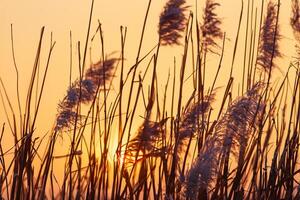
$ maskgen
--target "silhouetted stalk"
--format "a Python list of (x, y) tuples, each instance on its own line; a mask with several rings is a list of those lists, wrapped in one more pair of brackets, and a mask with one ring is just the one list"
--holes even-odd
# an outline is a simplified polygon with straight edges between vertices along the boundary
[[(140, 54), (142, 47), (144, 36), (144, 34), (146, 27), (148, 16), (148, 15), (150, 8), (152, 0), (149, 0), (147, 8), (146, 13), (143, 24), (143, 28), (142, 29), (140, 41), (137, 54), (136, 59), (135, 65), (133, 69), (132, 79), (129, 92), (129, 96), (127, 104), (126, 115), (126, 121), (128, 120), (129, 116), (129, 111), (131, 99), (133, 88), (134, 81), (137, 68), (139, 64), (139, 60)], [(125, 123), (123, 130), (124, 131), (127, 123)], [(129, 131), (130, 133), (130, 130)]]
[(232, 76), (234, 63), (236, 58), (236, 53), (239, 40), (240, 32), (241, 25), (242, 23), (242, 19), (244, 8), (244, 1), (242, 0), (241, 2), (241, 6), (239, 20), (237, 31), (237, 33), (235, 39), (235, 43), (234, 47), (232, 60), (230, 72), (230, 79)]
[[(16, 87), (17, 99), (19, 112), (20, 118), (20, 126), (22, 123), (22, 112), (20, 99), (19, 82), (19, 72), (18, 67), (16, 61), (15, 54), (14, 43), (13, 30), (13, 26), (11, 23), (11, 41), (12, 53), (14, 66), (16, 73)], [(20, 132), (22, 132), (22, 131), (20, 128)], [(19, 127), (21, 128), (21, 126)]]
[[(176, 118), (175, 127), (174, 133), (175, 133), (174, 153), (172, 157), (171, 167), (170, 171), (170, 175), (168, 178), (168, 182), (166, 190), (166, 194), (167, 196), (172, 195), (174, 195), (175, 185), (175, 176), (177, 165), (177, 158), (176, 153), (178, 150), (178, 141), (179, 133), (178, 135), (179, 129), (179, 121), (181, 113), (182, 94), (184, 79), (184, 74), (186, 65), (187, 55), (189, 43), (190, 32), (191, 28), (187, 26), (186, 32), (185, 39), (184, 51), (182, 59), (180, 74), (180, 79), (179, 92), (177, 108), (177, 114)], [(194, 16), (190, 15), (187, 25), (192, 21), (193, 17)]]

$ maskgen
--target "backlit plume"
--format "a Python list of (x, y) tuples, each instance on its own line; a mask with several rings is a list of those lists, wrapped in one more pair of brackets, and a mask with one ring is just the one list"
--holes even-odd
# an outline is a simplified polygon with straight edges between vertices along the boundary
[(182, 38), (182, 32), (185, 30), (187, 18), (185, 14), (187, 10), (187, 6), (185, 4), (185, 0), (169, 0), (166, 4), (161, 14), (160, 13), (159, 29), (158, 31), (161, 45), (171, 45), (180, 44), (180, 38)]
[(300, 9), (299, 0), (292, 0), (292, 15), (290, 19), (290, 23), (293, 30), (294, 36), (297, 42), (296, 46), (295, 44), (296, 50), (298, 55), (297, 56), (298, 60), (300, 57)]
[(252, 128), (255, 128), (262, 113), (264, 104), (261, 100), (260, 92), (264, 87), (266, 85), (258, 81), (253, 87), (248, 90), (246, 94), (240, 97), (233, 101), (222, 118), (216, 126), (216, 134), (225, 139), (224, 140), (222, 154), (227, 154), (230, 152), (237, 156), (238, 152), (237, 150), (241, 148), (245, 149), (247, 145), (252, 132)]
[(207, 0), (206, 3), (203, 16), (203, 23), (201, 27), (200, 28), (202, 33), (203, 43), (205, 48), (209, 50), (211, 46), (212, 47), (217, 46), (216, 39), (220, 39), (223, 37), (223, 33), (220, 27), (221, 23), (222, 23), (220, 18), (217, 15), (215, 9), (221, 5), (213, 0)]
[(86, 70), (84, 77), (81, 81), (79, 80), (74, 81), (67, 91), (67, 93), (63, 100), (59, 103), (58, 108), (58, 114), (56, 120), (55, 131), (60, 131), (65, 128), (70, 128), (74, 123), (77, 115), (78, 119), (80, 116), (76, 114), (76, 109), (77, 105), (82, 104), (87, 104), (92, 102), (100, 88), (104, 86), (105, 82), (109, 81), (113, 76), (113, 71), (115, 64), (118, 59), (114, 58), (111, 58), (104, 61), (104, 64), (101, 60), (95, 64), (92, 64), (91, 67)]
[(224, 115), (219, 121), (215, 128), (214, 134), (208, 137), (206, 140), (203, 148), (187, 174), (185, 196), (191, 199), (196, 199), (200, 189), (207, 192), (210, 189), (219, 169), (221, 155), (229, 156), (230, 152), (238, 156), (237, 149), (243, 149), (238, 152), (244, 152), (251, 134), (252, 127), (255, 127), (255, 123), (262, 112), (262, 108), (263, 104), (259, 101), (261, 88), (265, 87), (263, 83), (258, 82), (250, 89), (247, 92), (244, 96), (240, 97), (231, 104)]
[(267, 11), (267, 15), (264, 21), (264, 23), (261, 29), (261, 34), (259, 44), (259, 52), (257, 60), (257, 64), (265, 71), (267, 72), (271, 70), (275, 67), (274, 60), (275, 58), (280, 57), (281, 57), (281, 54), (279, 50), (279, 42), (280, 38), (278, 22), (277, 21), (278, 5), (274, 4), (271, 0), (268, 4)]
[[(186, 141), (192, 137), (193, 138), (196, 132), (197, 128), (198, 120), (200, 120), (199, 126), (200, 124), (199, 130), (203, 129), (206, 126), (207, 122), (205, 121), (207, 114), (211, 107), (212, 102), (215, 100), (215, 93), (213, 93), (213, 94), (205, 96), (203, 100), (199, 102), (193, 103), (190, 106), (189, 104), (183, 114), (179, 123), (179, 140), (178, 138), (179, 146), (179, 154), (183, 149), (184, 145)], [(203, 115), (203, 120), (202, 118)]]
[(217, 171), (218, 161), (221, 150), (222, 138), (216, 136), (209, 136), (206, 141), (204, 147), (200, 153), (190, 169), (187, 174), (187, 177), (185, 189), (185, 196), (190, 199), (197, 199), (199, 191), (199, 189), (203, 190), (207, 190), (210, 186), (216, 175)]
[(293, 29), (295, 36), (297, 40), (300, 40), (300, 10), (299, 0), (292, 0), (292, 16), (290, 20), (290, 23)]
[(133, 163), (139, 160), (140, 159), (144, 159), (148, 157), (158, 157), (165, 153), (166, 149), (162, 148), (162, 134), (164, 130), (164, 126), (167, 121), (167, 118), (157, 122), (153, 122), (149, 120), (145, 119), (145, 120), (138, 130), (136, 136), (129, 141), (127, 150), (126, 151), (126, 163)]

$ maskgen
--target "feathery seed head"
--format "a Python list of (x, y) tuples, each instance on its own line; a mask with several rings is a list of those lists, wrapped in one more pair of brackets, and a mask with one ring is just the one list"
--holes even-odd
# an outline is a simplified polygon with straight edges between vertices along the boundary
[(153, 122), (146, 119), (143, 124), (142, 124), (138, 130), (137, 134), (134, 138), (129, 141), (125, 154), (126, 154), (126, 163), (130, 163), (136, 161), (131, 159), (133, 158), (131, 157), (138, 157), (136, 158), (143, 159), (149, 157), (158, 157), (163, 155), (161, 154), (165, 154), (168, 150), (164, 147), (160, 147), (162, 136), (161, 138), (161, 133), (164, 131), (163, 127), (167, 120), (167, 118), (157, 122)]
[(238, 147), (245, 148), (249, 139), (251, 135), (251, 131), (257, 124), (257, 122), (261, 115), (263, 110), (263, 102), (260, 102), (260, 92), (263, 88), (265, 84), (258, 82), (252, 88), (247, 91), (245, 95), (237, 99), (230, 105), (225, 114), (217, 125), (216, 128), (216, 134), (217, 134), (224, 138), (223, 153), (227, 152), (230, 150), (236, 155), (235, 149)]
[(264, 23), (261, 29), (261, 35), (259, 43), (259, 53), (257, 59), (257, 64), (261, 66), (263, 70), (267, 72), (273, 69), (273, 67), (276, 67), (274, 63), (274, 59), (278, 57), (281, 57), (281, 54), (279, 50), (279, 42), (280, 38), (278, 22), (277, 21), (278, 5), (274, 4), (271, 0), (268, 4), (267, 11), (267, 15), (264, 21)]
[(217, 39), (221, 39), (223, 36), (223, 32), (222, 32), (220, 27), (221, 23), (222, 23), (220, 19), (217, 15), (215, 11), (215, 10), (220, 4), (215, 2), (214, 0), (206, 0), (206, 5), (204, 10), (203, 19), (203, 23), (201, 27), (200, 27), (202, 34), (204, 47), (205, 46), (209, 51), (210, 47), (218, 46), (215, 40)]
[(300, 53), (300, 5), (299, 0), (292, 0), (292, 15), (290, 19), (290, 23), (293, 30), (294, 35), (295, 39), (299, 42), (295, 45), (296, 47), (296, 52), (298, 56), (298, 60), (299, 59)]
[(216, 137), (209, 137), (204, 145), (205, 145), (190, 169), (187, 174), (187, 179), (185, 185), (185, 196), (191, 199), (196, 199), (198, 195), (199, 188), (203, 189), (207, 189), (210, 187), (213, 180), (215, 178), (218, 166), (218, 158), (220, 153), (221, 147), (221, 143), (220, 138)]
[(179, 153), (186, 139), (190, 138), (196, 132), (196, 128), (198, 123), (198, 120), (201, 120), (200, 125), (201, 126), (200, 128), (205, 126), (207, 122), (203, 121), (202, 120), (202, 116), (204, 116), (204, 120), (205, 120), (207, 112), (208, 112), (211, 107), (211, 103), (215, 100), (215, 93), (213, 93), (209, 96), (205, 96), (203, 100), (198, 103), (196, 103), (189, 105), (183, 114), (181, 119), (179, 123), (179, 141), (178, 139), (179, 145)]
[(168, 0), (161, 14), (160, 15), (159, 25), (159, 29), (158, 31), (160, 39), (161, 45), (169, 45), (180, 44), (179, 39), (182, 38), (182, 32), (184, 31), (186, 24), (187, 18), (185, 14), (185, 11), (186, 13), (188, 7), (184, 5), (187, 2), (184, 0)]
[(80, 86), (80, 81), (78, 81), (78, 80), (74, 82), (69, 89), (68, 88), (67, 94), (63, 102), (61, 103), (67, 108), (71, 109), (79, 103), (79, 98), (81, 103), (87, 103), (92, 100), (94, 96), (95, 90), (96, 89), (91, 80), (82, 80)]
[(65, 104), (67, 108), (72, 108), (78, 103), (79, 97), (79, 93), (77, 85), (77, 82), (71, 86), (68, 90), (67, 92), (66, 99), (63, 103)]
[(94, 93), (96, 89), (96, 87), (93, 82), (93, 81), (88, 79), (84, 79), (83, 81), (82, 79), (81, 85), (83, 86), (81, 86), (86, 92), (92, 94), (90, 93)]
[(65, 109), (61, 111), (58, 115), (56, 121), (55, 131), (58, 131), (64, 128), (69, 128), (71, 124), (70, 122), (74, 121), (77, 114), (73, 111), (69, 109)]
[(155, 145), (160, 139), (161, 134), (163, 130), (163, 125), (166, 123), (167, 119), (165, 119), (158, 122), (154, 122), (147, 120), (145, 120), (143, 124), (138, 130), (136, 137), (134, 138), (130, 141), (128, 146), (131, 148), (131, 151), (136, 150), (134, 151), (138, 151), (141, 148), (146, 150), (151, 151)]
[(93, 81), (93, 83), (97, 86), (102, 86), (104, 85), (106, 81), (110, 80), (113, 76), (113, 74), (112, 74), (115, 64), (118, 59), (114, 58), (109, 58), (111, 59), (106, 59), (103, 63), (103, 61), (96, 62), (98, 63), (92, 65), (86, 72), (85, 75), (86, 79)]
[(259, 100), (260, 95), (259, 91), (264, 87), (264, 83), (258, 82), (249, 90), (247, 92), (243, 97), (239, 98), (231, 104), (222, 118), (220, 119), (215, 128), (215, 132), (207, 138), (205, 143), (199, 154), (198, 158), (194, 162), (187, 175), (187, 179), (185, 185), (185, 196), (191, 199), (196, 199), (198, 196), (199, 189), (207, 190), (211, 185), (216, 176), (216, 173), (219, 169), (219, 157), (229, 152), (236, 146), (241, 146), (243, 149), (247, 144), (249, 136), (249, 132), (252, 123), (259, 114), (256, 113), (261, 112)]
[(106, 81), (110, 80), (113, 76), (112, 74), (115, 64), (118, 59), (114, 58), (109, 58), (103, 62), (99, 61), (98, 63), (94, 64), (85, 72), (84, 79), (74, 81), (67, 91), (67, 93), (63, 100), (59, 105), (57, 118), (56, 119), (56, 123), (55, 130), (60, 131), (64, 128), (70, 127), (73, 123), (75, 119), (74, 115), (77, 116), (75, 111), (76, 105), (83, 104), (88, 104), (94, 99), (97, 94), (98, 88), (104, 85)]
[(297, 40), (300, 40), (300, 9), (299, 0), (292, 0), (292, 17), (290, 19), (290, 23), (293, 29), (294, 33), (295, 36)]

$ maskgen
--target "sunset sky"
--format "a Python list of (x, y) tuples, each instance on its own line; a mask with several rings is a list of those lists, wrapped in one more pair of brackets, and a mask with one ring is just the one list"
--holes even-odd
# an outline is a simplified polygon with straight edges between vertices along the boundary
[[(56, 43), (50, 63), (49, 73), (48, 73), (37, 124), (37, 135), (43, 136), (51, 129), (55, 121), (57, 104), (64, 96), (69, 83), (70, 49), (70, 30), (72, 34), (73, 81), (77, 76), (78, 62), (77, 41), (81, 41), (81, 51), (83, 52), (87, 30), (91, 1), (77, 0), (29, 0), (25, 1), (9, 0), (1, 0), (0, 5), (0, 75), (5, 85), (13, 104), (16, 105), (16, 77), (12, 58), (10, 34), (10, 24), (13, 24), (14, 42), (17, 65), (20, 73), (20, 82), (21, 102), (25, 102), (26, 95), (39, 38), (41, 27), (45, 25), (45, 30), (40, 67), (44, 69), (50, 44), (50, 34), (53, 33), (53, 39)], [(105, 51), (108, 56), (113, 51), (117, 57), (120, 52), (120, 25), (128, 27), (125, 51), (126, 63), (125, 73), (134, 64), (139, 42), (140, 34), (148, 0), (95, 0), (93, 18), (91, 28), (91, 36), (96, 32), (99, 18), (102, 25), (104, 35)], [(232, 58), (232, 50), (234, 45), (241, 6), (241, 0), (219, 0), (221, 6), (218, 11), (223, 22), (222, 27), (227, 36), (226, 43), (225, 61), (217, 84), (224, 87), (228, 77), (228, 72)], [(290, 10), (290, 1), (282, 0), (280, 22), (282, 38), (280, 46), (283, 52), (284, 59), (277, 61), (281, 66), (283, 72), (285, 72), (293, 53), (294, 46), (289, 22)], [(141, 56), (155, 46), (158, 40), (157, 29), (160, 14), (166, 1), (162, 0), (153, 0), (150, 10)], [(163, 91), (169, 69), (173, 72), (173, 60), (175, 55), (177, 62), (177, 71), (178, 73), (183, 47), (178, 47), (162, 47), (159, 59), (158, 71), (159, 89)], [(90, 56), (92, 62), (97, 62), (100, 57), (100, 44), (98, 38), (92, 43), (88, 42), (93, 52), (88, 54), (87, 65), (90, 64)], [(208, 65), (213, 66), (208, 73), (208, 83), (216, 70), (219, 57), (215, 55), (208, 58)], [(238, 55), (243, 51), (244, 46), (239, 46), (235, 66), (243, 65)], [(0, 108), (0, 123), (6, 122), (2, 102)], [(187, 0), (187, 4), (191, 6), (191, 11), (195, 12), (195, 0)], [(199, 2), (198, 9), (198, 17), (201, 21), (203, 5)], [(235, 71), (234, 76), (240, 81), (242, 71)], [(185, 91), (187, 96), (192, 89), (190, 82)], [(117, 93), (119, 85), (115, 83), (113, 93)], [(142, 71), (147, 64), (148, 60), (140, 66)], [(247, 10), (247, 0), (244, 0), (244, 10)], [(189, 68), (186, 73), (186, 78), (192, 73)], [(242, 33), (240, 39), (241, 43), (244, 39)], [(245, 11), (242, 22), (245, 23)], [(234, 90), (238, 90), (236, 83)], [(256, 5), (261, 5), (258, 0)], [(6, 135), (8, 140), (11, 135)], [(12, 146), (7, 142), (7, 147)], [(245, 31), (242, 26), (241, 31)], [(138, 124), (134, 124), (136, 129)], [(118, 73), (115, 78), (118, 79)]]

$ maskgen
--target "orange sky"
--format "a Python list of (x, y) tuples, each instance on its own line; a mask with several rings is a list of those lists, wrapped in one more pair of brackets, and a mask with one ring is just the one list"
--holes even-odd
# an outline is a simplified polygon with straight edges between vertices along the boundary
[[(34, 60), (41, 26), (45, 26), (46, 30), (44, 39), (43, 56), (48, 55), (50, 32), (53, 32), (53, 38), (57, 43), (52, 56), (45, 92), (44, 101), (47, 101), (47, 109), (51, 110), (55, 109), (58, 100), (62, 98), (68, 84), (69, 60), (69, 32), (71, 29), (73, 36), (73, 61), (76, 66), (77, 55), (75, 42), (81, 41), (83, 49), (87, 29), (87, 25), (90, 7), (90, 1), (68, 0), (64, 1), (56, 0), (45, 0), (41, 1), (37, 0), (20, 1), (12, 0), (2, 0), (0, 5), (0, 74), (8, 89), (9, 93), (13, 99), (15, 84), (15, 75), (13, 67), (10, 39), (10, 24), (12, 23), (14, 27), (15, 50), (17, 62), (21, 76), (21, 89), (24, 97)], [(127, 1), (119, 0), (96, 0), (91, 31), (93, 33), (97, 27), (97, 20), (99, 19), (103, 25), (105, 41), (105, 48), (107, 53), (120, 50), (120, 36), (119, 29), (120, 25), (128, 26), (128, 35), (126, 51), (126, 57), (128, 65), (133, 64), (137, 50), (140, 32), (148, 0), (131, 0)], [(223, 20), (223, 28), (227, 33), (228, 40), (227, 45), (232, 47), (237, 27), (239, 13), (241, 4), (241, 0), (222, 1), (220, 0), (221, 6), (219, 13)], [(159, 13), (162, 9), (165, 1), (153, 1), (149, 16), (149, 19), (143, 48), (144, 52), (154, 46), (157, 39), (157, 26)], [(285, 49), (286, 41), (292, 40), (289, 25), (289, 1), (282, 1), (281, 19), (280, 23), (283, 31), (284, 41), (281, 47)], [(159, 69), (165, 73), (172, 64), (173, 56), (170, 51), (180, 59), (182, 48), (164, 48), (161, 53), (164, 57), (159, 61), (165, 66)], [(93, 44), (93, 50), (92, 57), (93, 61), (97, 61), (98, 55), (99, 44)], [(187, 3), (193, 11), (195, 0), (191, 0)], [(231, 48), (226, 52), (229, 60), (231, 59)], [(41, 61), (42, 68), (45, 63), (45, 56)], [(200, 2), (198, 8), (200, 14), (202, 7)], [(2, 120), (3, 115), (2, 112), (0, 115)], [(245, 12), (246, 10), (246, 1), (245, 2)], [(48, 117), (52, 117), (47, 113)]]
[[(49, 47), (50, 39), (50, 33), (53, 32), (53, 39), (57, 42), (52, 57), (37, 125), (38, 134), (42, 135), (52, 127), (55, 119), (57, 103), (62, 99), (68, 86), (69, 70), (69, 33), (71, 29), (73, 36), (73, 65), (77, 70), (77, 52), (76, 42), (81, 40), (83, 50), (86, 34), (91, 1), (75, 0), (29, 0), (25, 1), (7, 0), (1, 0), (0, 5), (0, 75), (6, 86), (13, 103), (16, 104), (16, 78), (13, 65), (10, 38), (10, 26), (12, 22), (14, 29), (15, 50), (17, 63), (20, 73), (20, 79), (21, 101), (25, 101), (26, 93), (34, 60), (41, 27), (46, 26), (41, 63), (41, 67), (44, 68)], [(126, 59), (126, 71), (134, 63), (137, 50), (143, 20), (148, 0), (95, 0), (95, 5), (91, 33), (95, 33), (98, 18), (103, 26), (106, 53), (115, 52), (120, 52), (120, 25), (127, 26), (128, 30), (125, 53)], [(236, 33), (241, 4), (241, 0), (219, 0), (221, 7), (218, 12), (223, 21), (222, 27), (226, 32), (228, 39), (225, 53), (224, 64), (217, 86), (224, 86), (224, 81), (228, 79), (228, 71), (232, 56), (232, 50)], [(293, 41), (289, 23), (290, 1), (282, 1), (282, 6), (280, 22), (283, 38), (280, 46), (285, 56), (280, 62), (285, 72), (293, 52)], [(154, 46), (157, 40), (157, 25), (160, 12), (166, 0), (153, 0), (151, 8), (143, 46), (142, 55)], [(162, 47), (159, 59), (158, 76), (161, 90), (164, 86), (168, 70), (172, 65), (174, 56), (180, 61), (183, 48), (180, 46), (176, 48)], [(95, 63), (99, 58), (99, 44), (95, 42), (92, 46), (91, 58)], [(208, 64), (213, 66), (208, 78), (215, 73), (218, 57), (213, 56), (208, 59)], [(0, 108), (0, 124), (6, 120), (1, 103)], [(242, 61), (238, 55), (235, 67), (242, 66)], [(193, 11), (195, 0), (187, 0)], [(192, 88), (190, 84), (185, 90), (187, 97)], [(241, 71), (236, 70), (235, 75), (239, 80)], [(200, 16), (203, 5), (199, 3), (198, 11)], [(240, 46), (237, 51), (242, 52), (244, 46)], [(118, 84), (114, 84), (116, 91), (118, 90)], [(241, 35), (240, 42), (244, 39)], [(245, 12), (247, 1), (245, 0)], [(191, 72), (187, 69), (187, 75)]]

